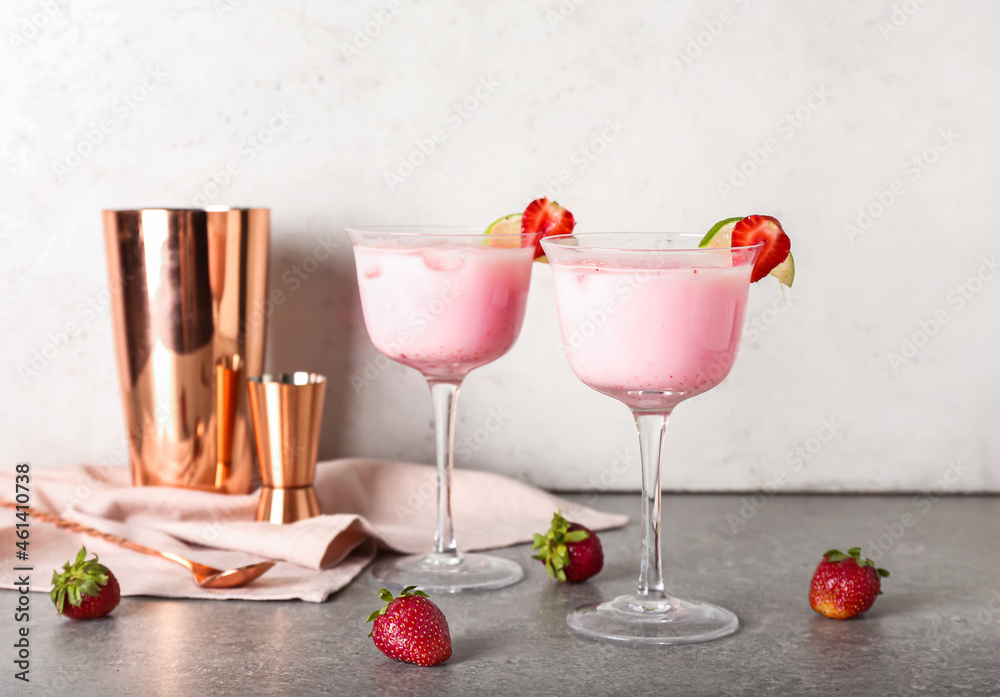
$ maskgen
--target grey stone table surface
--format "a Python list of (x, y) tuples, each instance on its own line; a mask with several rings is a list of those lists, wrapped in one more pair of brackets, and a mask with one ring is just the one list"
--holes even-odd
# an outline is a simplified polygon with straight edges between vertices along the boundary
[[(422, 668), (388, 659), (373, 647), (364, 619), (378, 606), (377, 587), (365, 574), (324, 603), (176, 600), (128, 597), (109, 619), (86, 623), (61, 619), (35, 596), (31, 622), (31, 685), (13, 679), (14, 591), (1, 592), (0, 695), (155, 695), (161, 697), (204, 695), (715, 695), (1000, 695), (1000, 497), (781, 496), (677, 495), (664, 497), (663, 549), (668, 585), (679, 597), (702, 598), (733, 610), (742, 622), (736, 635), (708, 643), (684, 646), (639, 646), (590, 640), (569, 632), (564, 615), (576, 606), (633, 590), (638, 572), (638, 495), (572, 497), (604, 510), (629, 513), (633, 521), (626, 528), (601, 534), (607, 563), (599, 577), (575, 586), (553, 586), (526, 545), (498, 551), (526, 566), (526, 578), (516, 586), (492, 592), (436, 597), (449, 620), (454, 642), (454, 657), (438, 667)], [(807, 604), (808, 585), (819, 556), (827, 549), (861, 544), (892, 572), (875, 607), (860, 618), (839, 622), (819, 616)]]

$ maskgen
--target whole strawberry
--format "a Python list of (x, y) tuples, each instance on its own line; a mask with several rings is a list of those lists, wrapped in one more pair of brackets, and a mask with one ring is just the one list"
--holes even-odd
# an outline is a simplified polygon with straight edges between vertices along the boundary
[(812, 608), (821, 614), (836, 619), (848, 619), (868, 610), (881, 592), (881, 577), (889, 577), (889, 571), (877, 568), (870, 559), (861, 560), (859, 547), (849, 549), (846, 554), (836, 550), (831, 550), (825, 553), (812, 578), (809, 597)]
[(407, 586), (395, 600), (386, 588), (379, 589), (379, 597), (387, 604), (367, 617), (367, 622), (374, 622), (371, 633), (375, 646), (385, 655), (395, 659), (423, 666), (433, 666), (447, 660), (452, 654), (452, 644), (447, 620), (442, 612), (423, 591), (415, 590), (416, 586)]
[(540, 552), (532, 557), (541, 561), (545, 564), (548, 576), (562, 582), (578, 583), (586, 580), (602, 571), (604, 558), (600, 540), (594, 532), (579, 524), (568, 522), (558, 511), (554, 514), (550, 528), (544, 537), (536, 532), (532, 549)]
[(50, 596), (59, 614), (72, 619), (94, 619), (106, 616), (120, 603), (120, 587), (113, 573), (99, 562), (96, 553), (92, 560), (86, 560), (87, 552), (82, 546), (72, 566), (68, 561), (63, 566), (63, 572), (54, 571), (52, 581), (53, 587)]

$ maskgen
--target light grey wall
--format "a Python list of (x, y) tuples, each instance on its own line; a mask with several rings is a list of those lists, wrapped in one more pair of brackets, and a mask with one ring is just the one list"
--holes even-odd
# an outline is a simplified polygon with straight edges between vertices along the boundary
[[(836, 3), (740, 1), (627, 3), (609, 0), (438, 3), (403, 0), (254, 2), (232, 0), (96, 2), (9, 1), (2, 17), (0, 128), (0, 327), (0, 467), (26, 458), (41, 466), (105, 460), (121, 452), (123, 431), (114, 366), (99, 213), (101, 208), (216, 203), (273, 207), (272, 284), (289, 294), (271, 318), (270, 368), (320, 370), (331, 378), (321, 455), (363, 455), (431, 461), (430, 399), (416, 372), (393, 365), (383, 369), (362, 325), (344, 225), (370, 222), (483, 224), (546, 192), (574, 211), (582, 229), (705, 229), (719, 218), (756, 212), (778, 215), (793, 240), (799, 275), (787, 299), (771, 281), (754, 286), (744, 349), (728, 381), (676, 410), (669, 436), (668, 489), (917, 490), (944, 484), (954, 490), (1000, 490), (1000, 430), (995, 426), (999, 341), (996, 210), (1000, 47), (995, 40), (1000, 4), (854, 0)], [(548, 487), (637, 489), (636, 440), (627, 410), (578, 383), (561, 356), (549, 268), (538, 266), (522, 338), (509, 355), (469, 377), (460, 403), (458, 465), (495, 470)], [(335, 246), (333, 258), (296, 281), (294, 273), (320, 244)], [(239, 172), (217, 187), (211, 179), (233, 161)], [(71, 322), (78, 328), (65, 342), (59, 336)]]

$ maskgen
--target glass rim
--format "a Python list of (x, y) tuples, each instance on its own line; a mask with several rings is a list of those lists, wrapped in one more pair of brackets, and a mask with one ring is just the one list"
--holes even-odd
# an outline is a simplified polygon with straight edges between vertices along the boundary
[(363, 226), (349, 226), (344, 229), (348, 234), (353, 233), (364, 235), (379, 235), (390, 237), (407, 239), (414, 238), (431, 238), (435, 237), (450, 239), (472, 238), (495, 239), (519, 239), (535, 236), (541, 233), (491, 233), (487, 235), (484, 228), (480, 225), (396, 225), (374, 226), (367, 225)]
[[(701, 247), (696, 244), (704, 238), (704, 234), (683, 232), (643, 231), (589, 231), (563, 234), (543, 237), (541, 243), (544, 248), (548, 245), (567, 250), (615, 252), (620, 253), (658, 253), (662, 254), (701, 253), (760, 249), (766, 244), (762, 241), (743, 246)], [(696, 240), (694, 246), (690, 247), (656, 248), (630, 247), (599, 245), (576, 246), (563, 243), (571, 239), (581, 240), (590, 237), (611, 237), (628, 235), (639, 236), (647, 236), (672, 237)]]

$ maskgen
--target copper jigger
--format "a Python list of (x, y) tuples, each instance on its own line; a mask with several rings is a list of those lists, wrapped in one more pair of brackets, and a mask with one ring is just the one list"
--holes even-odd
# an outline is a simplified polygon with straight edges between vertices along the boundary
[(294, 522), (321, 514), (313, 483), (314, 483), (326, 382), (325, 376), (306, 372), (296, 372), (276, 376), (264, 375), (249, 378), (248, 385), (255, 440), (263, 488), (255, 519), (277, 524)]
[(116, 352), (129, 445), (129, 457), (133, 484), (182, 487), (225, 493), (250, 493), (254, 479), (245, 391), (245, 376), (263, 370), (266, 328), (269, 239), (269, 210), (217, 208), (207, 209), (162, 209), (104, 210), (103, 217)]

